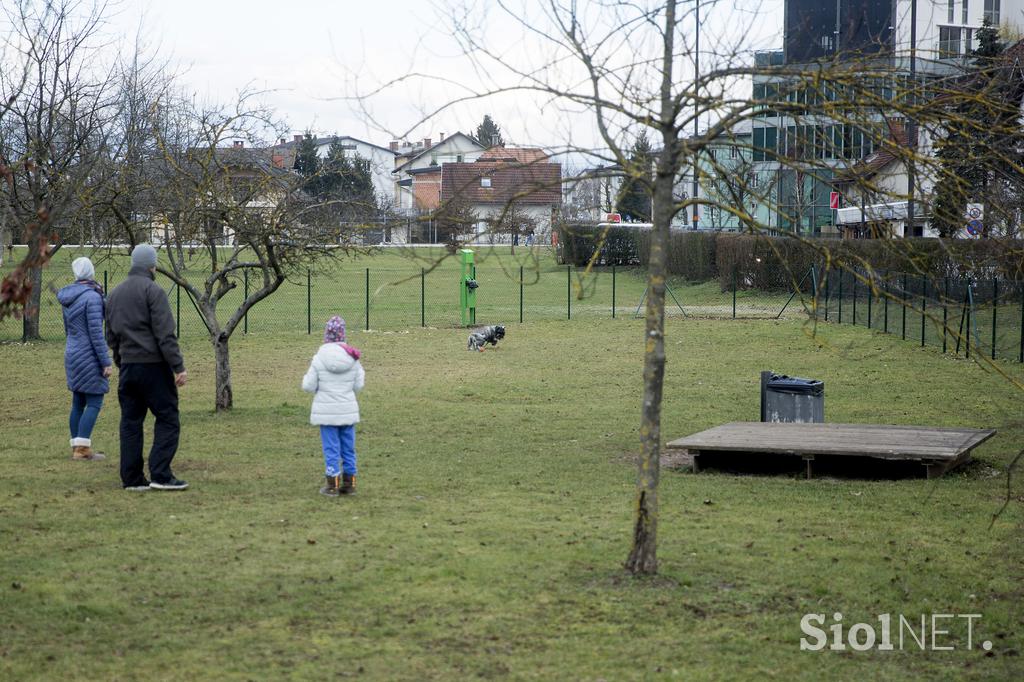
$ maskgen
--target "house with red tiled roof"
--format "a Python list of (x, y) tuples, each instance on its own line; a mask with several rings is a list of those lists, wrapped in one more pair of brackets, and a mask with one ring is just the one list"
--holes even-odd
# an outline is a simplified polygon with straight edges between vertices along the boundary
[(490, 243), (516, 243), (522, 237), (532, 236), (539, 242), (549, 242), (554, 214), (562, 203), (562, 168), (560, 163), (552, 162), (544, 151), (536, 148), (493, 148), (485, 152), (476, 162), (448, 163), (442, 164), (440, 176), (440, 212), (454, 204), (466, 206), (476, 217), (473, 235), (464, 235), (474, 241)]

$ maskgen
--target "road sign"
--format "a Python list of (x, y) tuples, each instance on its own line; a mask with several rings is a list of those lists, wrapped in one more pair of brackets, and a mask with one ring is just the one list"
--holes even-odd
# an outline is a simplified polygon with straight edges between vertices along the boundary
[(984, 205), (980, 203), (968, 203), (966, 207), (966, 217), (970, 220), (984, 220)]
[(966, 227), (968, 233), (973, 236), (981, 235), (983, 228), (983, 224), (981, 220), (973, 219), (968, 221)]
[(613, 223), (621, 223), (621, 214), (617, 213), (607, 213), (606, 216), (606, 222)]
[(830, 209), (838, 209), (840, 202), (840, 193), (837, 191), (830, 191)]

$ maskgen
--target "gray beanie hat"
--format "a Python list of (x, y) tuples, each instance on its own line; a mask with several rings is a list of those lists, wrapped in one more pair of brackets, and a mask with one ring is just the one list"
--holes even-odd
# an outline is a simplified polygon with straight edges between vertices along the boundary
[(72, 262), (72, 270), (77, 280), (92, 280), (95, 275), (94, 267), (90, 259), (86, 257), (79, 257)]
[(157, 254), (154, 248), (148, 244), (139, 244), (133, 250), (131, 254), (131, 264), (133, 267), (140, 266), (147, 268), (147, 269), (155, 267), (157, 263)]

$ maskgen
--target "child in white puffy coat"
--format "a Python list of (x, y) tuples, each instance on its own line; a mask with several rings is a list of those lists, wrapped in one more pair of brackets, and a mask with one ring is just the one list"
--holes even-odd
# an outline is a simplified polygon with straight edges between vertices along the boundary
[(314, 394), (310, 420), (311, 424), (319, 426), (324, 456), (326, 483), (319, 491), (325, 495), (354, 494), (356, 473), (355, 426), (360, 420), (359, 408), (356, 395), (364, 387), (365, 373), (360, 361), (361, 352), (345, 343), (345, 321), (338, 316), (332, 316), (326, 325), (323, 344), (316, 353), (302, 382), (303, 390)]

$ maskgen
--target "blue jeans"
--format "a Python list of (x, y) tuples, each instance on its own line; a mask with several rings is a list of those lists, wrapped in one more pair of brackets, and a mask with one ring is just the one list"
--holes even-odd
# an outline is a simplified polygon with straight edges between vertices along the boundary
[(90, 439), (95, 424), (103, 404), (104, 394), (92, 394), (77, 392), (73, 392), (72, 407), (69, 420), (70, 433), (72, 438), (81, 438)]
[(351, 476), (356, 474), (355, 425), (339, 426), (320, 425), (320, 429), (324, 458), (326, 476), (337, 476), (343, 473)]

